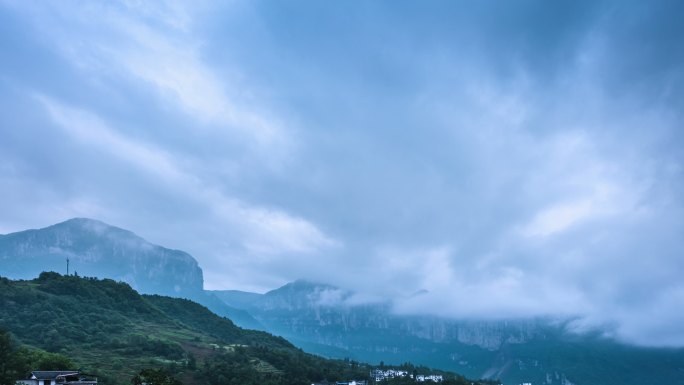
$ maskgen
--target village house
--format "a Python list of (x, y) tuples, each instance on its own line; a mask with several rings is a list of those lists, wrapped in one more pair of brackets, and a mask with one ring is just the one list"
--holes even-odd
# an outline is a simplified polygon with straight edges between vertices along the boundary
[(18, 385), (97, 385), (97, 379), (89, 378), (77, 371), (32, 371), (29, 379), (17, 380), (15, 384)]
[[(375, 369), (370, 372), (370, 377), (374, 379), (375, 382), (379, 382), (388, 379), (396, 378), (401, 377), (408, 377), (413, 378), (413, 375), (408, 373), (407, 371), (390, 369), (386, 370)], [(430, 381), (434, 382), (443, 382), (443, 375), (416, 375), (415, 381), (420, 382)]]
[(408, 371), (390, 369), (386, 370), (375, 369), (370, 372), (370, 376), (377, 382), (379, 382), (385, 379), (388, 379), (400, 377), (404, 377), (408, 376)]

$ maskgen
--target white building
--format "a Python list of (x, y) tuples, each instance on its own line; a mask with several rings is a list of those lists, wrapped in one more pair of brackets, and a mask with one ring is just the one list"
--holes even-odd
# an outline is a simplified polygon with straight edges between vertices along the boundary
[(397, 370), (391, 369), (385, 370), (375, 369), (370, 372), (370, 376), (377, 382), (387, 379), (395, 378), (400, 377), (405, 377), (409, 375), (407, 371)]
[[(370, 377), (374, 379), (376, 383), (384, 380), (401, 377), (409, 377), (413, 378), (413, 375), (408, 373), (407, 371), (391, 369), (382, 371), (384, 370), (375, 369), (370, 372)], [(416, 375), (416, 381), (421, 382), (429, 381), (438, 382), (443, 382), (443, 375)]]
[(88, 379), (78, 371), (32, 371), (29, 379), (19, 380), (16, 381), (16, 385), (97, 385), (97, 379)]

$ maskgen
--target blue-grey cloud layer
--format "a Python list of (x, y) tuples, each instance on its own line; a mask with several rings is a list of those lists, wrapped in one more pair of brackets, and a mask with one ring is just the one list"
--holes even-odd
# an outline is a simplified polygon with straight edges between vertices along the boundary
[[(7, 0), (0, 2), (0, 190), (0, 233), (47, 225), (74, 216), (90, 216), (133, 230), (154, 242), (190, 251), (205, 269), (208, 287), (264, 290), (300, 276), (354, 288), (368, 297), (399, 297), (397, 312), (428, 312), (460, 317), (552, 315), (579, 315), (578, 328), (607, 325), (618, 338), (642, 344), (684, 345), (684, 284), (684, 241), (682, 121), (684, 58), (681, 2), (428, 2), (267, 2), (203, 3), (192, 8), (172, 1), (150, 5), (128, 2), (36, 4)], [(430, 292), (414, 298), (409, 295), (422, 288)]]

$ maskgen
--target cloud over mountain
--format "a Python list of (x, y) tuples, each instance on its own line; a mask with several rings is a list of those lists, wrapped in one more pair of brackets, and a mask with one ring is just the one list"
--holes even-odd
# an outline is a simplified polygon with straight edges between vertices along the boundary
[(75, 216), (93, 217), (128, 228), (155, 243), (186, 250), (198, 259), (209, 287), (265, 291), (302, 276), (352, 289), (370, 298), (400, 298), (402, 312), (431, 312), (460, 317), (501, 317), (556, 314), (581, 316), (577, 328), (608, 324), (619, 339), (643, 344), (683, 346), (682, 314), (684, 229), (683, 116), (684, 51), (680, 42), (682, 4), (669, 1), (648, 2), (600, 1), (499, 3), (488, 1), (414, 3), (204, 2), (192, 7), (180, 2), (65, 2), (55, 5), (0, 0), (0, 115), (7, 117), (0, 127), (0, 233), (42, 227)]

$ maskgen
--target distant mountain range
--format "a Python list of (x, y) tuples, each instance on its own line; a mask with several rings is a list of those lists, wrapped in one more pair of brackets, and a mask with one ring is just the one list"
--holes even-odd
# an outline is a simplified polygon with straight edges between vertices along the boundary
[(536, 384), (591, 385), (663, 383), (668, 384), (684, 384), (684, 349), (652, 349), (629, 346), (601, 337), (600, 333), (577, 335), (566, 330), (566, 321), (538, 318), (493, 321), (453, 320), (429, 316), (405, 316), (393, 314), (391, 302), (353, 305), (353, 293), (328, 285), (299, 280), (264, 294), (249, 293), (231, 290), (213, 292), (216, 296), (232, 306), (246, 310), (271, 332), (282, 336), (308, 351), (332, 357), (347, 357), (375, 363), (384, 360), (396, 363), (407, 361), (462, 373), (470, 377), (498, 378), (508, 385), (529, 382)]
[(347, 357), (373, 363), (402, 363), (407, 361), (462, 373), (472, 378), (486, 377), (502, 379), (507, 385), (530, 381), (535, 384), (620, 385), (652, 383), (684, 384), (684, 349), (652, 349), (629, 346), (601, 337), (601, 333), (579, 335), (566, 331), (566, 320), (533, 318), (512, 320), (453, 320), (427, 316), (401, 316), (393, 313), (391, 302), (360, 304), (350, 301), (354, 293), (328, 285), (300, 280), (263, 294), (231, 290), (206, 292), (202, 288), (202, 271), (190, 255), (151, 244), (132, 233), (90, 219), (73, 219), (50, 227), (0, 236), (0, 275), (16, 278), (31, 278), (46, 270), (65, 271), (67, 257), (71, 259), (81, 275), (104, 277), (126, 282), (142, 292), (190, 298), (205, 305), (217, 314), (231, 318), (237, 325), (247, 328), (264, 330), (283, 336), (304, 350), (330, 357)]

